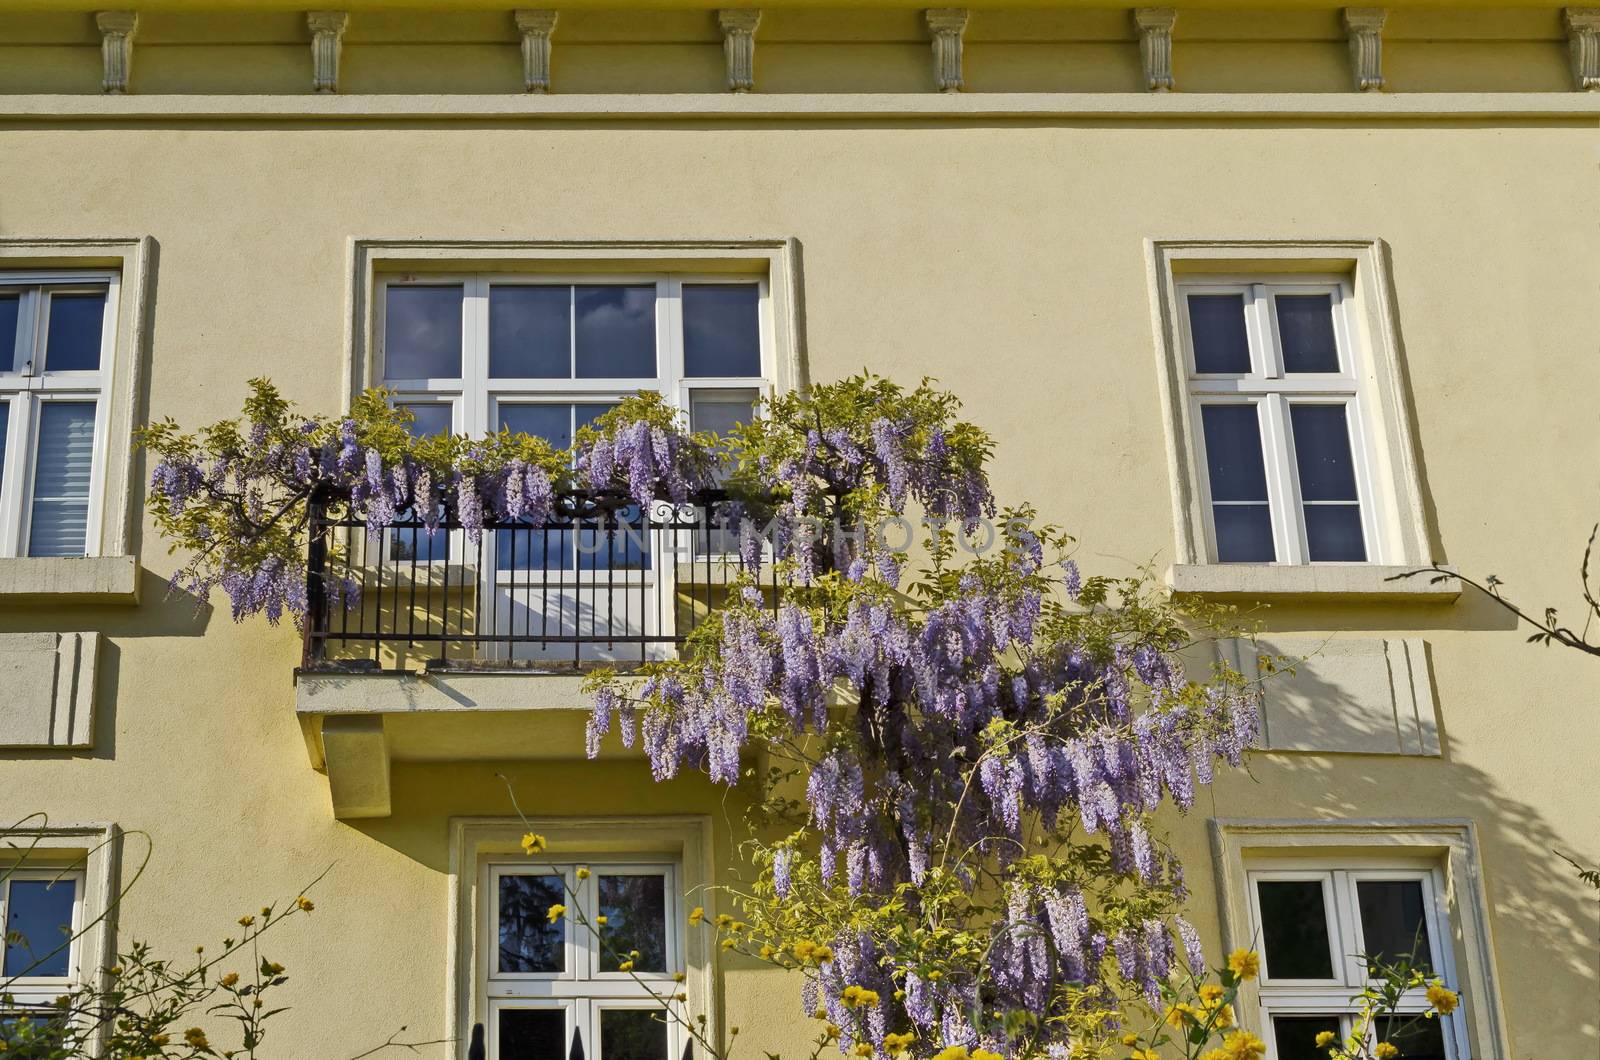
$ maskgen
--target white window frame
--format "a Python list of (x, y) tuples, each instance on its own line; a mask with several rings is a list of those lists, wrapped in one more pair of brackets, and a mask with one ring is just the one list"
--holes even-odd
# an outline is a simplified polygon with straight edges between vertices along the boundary
[[(1350, 880), (1427, 877), (1431, 896), (1429, 911), (1435, 973), (1460, 994), (1461, 1004), (1449, 1017), (1439, 1017), (1452, 1060), (1507, 1060), (1512, 1056), (1499, 997), (1495, 955), (1489, 932), (1490, 920), (1473, 822), (1459, 819), (1367, 819), (1319, 820), (1214, 818), (1209, 822), (1216, 869), (1224, 951), (1264, 948), (1256, 908), (1255, 878), (1298, 873), (1345, 872)], [(1335, 1014), (1350, 1011), (1349, 999), (1361, 990), (1359, 965), (1350, 960), (1339, 973), (1341, 982), (1271, 983), (1264, 978), (1242, 983), (1239, 1000), (1240, 1022), (1268, 1041), (1268, 1060), (1277, 1060), (1268, 1016)], [(1357, 909), (1350, 908), (1345, 923), (1358, 923)], [(1270, 962), (1263, 953), (1263, 976), (1270, 975)]]
[[(1263, 967), (1258, 985), (1261, 1026), (1271, 1030), (1273, 1016), (1338, 1016), (1341, 1038), (1351, 1033), (1359, 1007), (1352, 1000), (1367, 986), (1368, 978), (1358, 956), (1366, 950), (1359, 910), (1357, 884), (1366, 881), (1415, 881), (1422, 887), (1425, 927), (1433, 975), (1456, 984), (1454, 965), (1447, 943), (1449, 917), (1444, 898), (1444, 876), (1438, 867), (1423, 860), (1357, 856), (1323, 856), (1269, 861), (1247, 872), (1252, 935), (1257, 939)], [(1326, 980), (1273, 978), (1262, 926), (1257, 883), (1275, 881), (1317, 881), (1322, 882), (1333, 978)], [(1446, 1053), (1450, 1060), (1469, 1060), (1470, 1050), (1464, 1040), (1458, 1041), (1454, 1020), (1439, 1020)], [(1420, 1015), (1430, 1009), (1422, 987), (1405, 991), (1395, 1009), (1397, 1016)], [(1267, 1033), (1268, 1060), (1276, 1060), (1275, 1036)]]
[[(526, 822), (497, 818), (451, 818), (450, 835), (451, 953), (444, 1032), (449, 1037), (468, 1041), (475, 1023), (484, 1024), (489, 1042), (494, 1042), (494, 1014), (508, 1005), (556, 1003), (555, 991), (572, 988), (555, 979), (519, 981), (517, 995), (498, 996), (499, 987), (490, 988), (488, 969), (494, 953), (491, 919), (499, 890), (490, 891), (490, 867), (505, 866), (529, 871), (586, 866), (594, 873), (615, 868), (671, 868), (668, 890), (668, 971), (658, 992), (664, 995), (687, 994), (679, 1012), (704, 1015), (714, 1038), (720, 1025), (716, 988), (716, 950), (712, 931), (683, 930), (683, 906), (702, 905), (709, 922), (717, 915), (710, 818), (704, 814), (624, 817), (540, 818)], [(627, 973), (602, 973), (591, 996), (603, 1004), (646, 1004)], [(549, 849), (539, 858), (528, 858), (520, 852), (520, 837), (530, 829), (546, 837)], [(683, 1050), (683, 1038), (668, 1036), (676, 1057)], [(598, 1047), (585, 1033), (586, 1056), (595, 1057)], [(686, 973), (682, 983), (673, 980), (673, 970)]]
[[(7, 364), (0, 350), (0, 401), (9, 405), (4, 469), (0, 476), (0, 557), (27, 558), (37, 455), (37, 435), (42, 405), (52, 402), (94, 402), (95, 425), (83, 556), (99, 556), (107, 492), (108, 440), (112, 412), (111, 383), (115, 373), (121, 278), (117, 271), (93, 269), (0, 271), (0, 290), (21, 289), (21, 301), (14, 362)], [(48, 299), (56, 294), (96, 293), (105, 292), (101, 334), (100, 367), (94, 371), (51, 373), (47, 362), (42, 373), (33, 371), (48, 342)]]
[[(1390, 561), (1380, 529), (1386, 518), (1380, 491), (1375, 488), (1371, 469), (1375, 460), (1373, 439), (1367, 427), (1361, 381), (1364, 362), (1351, 317), (1352, 288), (1348, 279), (1336, 276), (1234, 275), (1178, 280), (1176, 287), (1186, 391), (1196, 459), (1197, 488), (1202, 498), (1205, 553), (1209, 562), (1219, 562), (1201, 409), (1210, 404), (1249, 404), (1257, 409), (1277, 565), (1304, 565), (1310, 562), (1289, 413), (1292, 404), (1339, 404), (1345, 408), (1366, 559), (1350, 564), (1382, 564)], [(1252, 370), (1246, 375), (1207, 374), (1197, 371), (1188, 297), (1207, 294), (1242, 295)], [(1276, 297), (1295, 294), (1329, 295), (1340, 370), (1335, 373), (1285, 373), (1275, 307)]]
[[(74, 889), (71, 926), (72, 936), (67, 949), (68, 974), (64, 976), (31, 975), (10, 977), (0, 968), (0, 984), (6, 984), (3, 992), (13, 995), (19, 1008), (46, 1005), (70, 989), (79, 981), (78, 970), (83, 948), (81, 934), (85, 923), (86, 875), (81, 869), (0, 867), (0, 926), (9, 919), (10, 885), (18, 880), (54, 882), (57, 887), (70, 881)], [(53, 950), (56, 940), (48, 940)]]

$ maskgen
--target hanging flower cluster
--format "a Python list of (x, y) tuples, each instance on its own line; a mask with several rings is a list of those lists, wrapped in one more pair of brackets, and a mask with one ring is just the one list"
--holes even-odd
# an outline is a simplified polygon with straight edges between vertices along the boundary
[[(267, 380), (256, 379), (241, 420), (226, 420), (189, 435), (169, 419), (143, 430), (141, 440), (155, 458), (147, 504), (163, 536), (189, 554), (171, 581), (203, 599), (217, 586), (228, 594), (235, 620), (262, 613), (274, 624), (286, 613), (300, 621), (307, 610), (307, 533), (313, 504), (362, 520), (374, 541), (397, 520), (418, 521), (429, 534), (447, 523), (462, 528), (475, 546), (487, 525), (496, 522), (547, 523), (561, 489), (612, 491), (642, 503), (658, 496), (679, 501), (708, 482), (713, 459), (708, 440), (681, 431), (657, 394), (626, 399), (586, 430), (574, 451), (554, 450), (541, 438), (507, 432), (476, 440), (452, 435), (412, 437), (410, 414), (391, 405), (387, 393), (371, 390), (357, 399), (346, 417), (330, 418), (300, 416)], [(353, 605), (359, 584), (354, 579), (324, 586), (332, 599)]]
[[(596, 674), (588, 743), (591, 756), (614, 730), (627, 747), (640, 742), (658, 781), (695, 769), (728, 786), (753, 779), (751, 761), (781, 763), (767, 802), (799, 807), (792, 834), (776, 844), (753, 843), (759, 878), (739, 894), (741, 930), (723, 943), (807, 974), (803, 1010), (823, 1021), (844, 1055), (933, 1057), (984, 1050), (998, 1058), (1067, 1057), (1089, 1041), (1108, 1042), (1132, 1001), (1156, 1006), (1175, 973), (1205, 971), (1198, 935), (1174, 910), (1186, 895), (1181, 869), (1150, 823), (1165, 804), (1187, 811), (1219, 762), (1236, 767), (1257, 736), (1257, 692), (1232, 673), (1191, 681), (1179, 659), (1196, 623), (1216, 616), (1175, 607), (1141, 580), (1084, 579), (1066, 553), (1071, 541), (1023, 508), (999, 513), (1001, 548), (957, 564), (949, 528), (934, 527), (925, 569), (902, 590), (903, 557), (825, 548), (784, 557), (802, 574), (775, 593), (747, 582), (694, 636), (684, 656), (633, 675)], [(779, 514), (897, 515), (916, 502), (926, 514), (960, 524), (996, 513), (983, 468), (990, 447), (979, 430), (953, 421), (953, 401), (926, 387), (912, 395), (865, 377), (775, 402), (772, 415), (737, 438), (741, 472), (774, 476)]]

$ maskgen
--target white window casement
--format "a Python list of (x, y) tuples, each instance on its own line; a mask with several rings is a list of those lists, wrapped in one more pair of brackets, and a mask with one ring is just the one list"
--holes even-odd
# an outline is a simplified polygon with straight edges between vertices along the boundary
[(1449, 1017), (1418, 1018), (1430, 1009), (1423, 989), (1406, 992), (1393, 1019), (1380, 1020), (1371, 1031), (1375, 1041), (1392, 1040), (1404, 1056), (1425, 1060), (1464, 1060), (1508, 1057), (1495, 986), (1493, 953), (1486, 936), (1488, 920), (1470, 823), (1455, 821), (1211, 821), (1222, 901), (1224, 947), (1256, 949), (1262, 962), (1260, 978), (1242, 987), (1240, 1017), (1268, 1043), (1268, 1060), (1312, 1060), (1325, 1054), (1314, 1041), (1325, 1030), (1342, 1039), (1352, 1032), (1359, 1009), (1355, 999), (1368, 984), (1364, 955), (1393, 964), (1401, 957), (1460, 992), (1461, 1004)]
[(1170, 581), (1177, 590), (1229, 594), (1320, 593), (1374, 597), (1444, 597), (1460, 593), (1458, 581), (1392, 580), (1394, 574), (1431, 562), (1399, 362), (1399, 330), (1382, 249), (1378, 241), (1221, 243), (1174, 241), (1148, 244), (1172, 476), (1178, 547)]
[[(671, 999), (678, 988), (673, 976), (683, 964), (677, 932), (683, 921), (675, 863), (663, 860), (620, 863), (581, 857), (558, 865), (527, 860), (488, 863), (483, 884), (490, 908), (480, 949), (485, 958), (484, 981), (488, 1012), (487, 1033), (490, 1060), (514, 1060), (521, 1057), (582, 1055), (625, 1060), (669, 1060), (681, 1054), (683, 1007)], [(547, 912), (556, 903), (567, 907), (566, 915), (552, 923)], [(590, 870), (586, 879), (577, 878), (578, 864)]]
[[(451, 876), (455, 937), (450, 984), (451, 1036), (469, 1041), (474, 1025), (483, 1025), (489, 1060), (581, 1055), (598, 1060), (678, 1060), (689, 1041), (681, 1020), (705, 1016), (709, 1027), (716, 1028), (712, 951), (705, 932), (686, 929), (686, 905), (702, 905), (712, 917), (709, 819), (701, 817), (551, 818), (529, 822), (457, 818), (451, 827)], [(549, 849), (534, 858), (523, 855), (517, 845), (528, 827), (546, 837)], [(553, 923), (548, 910), (557, 903), (567, 908)]]
[[(1368, 972), (1361, 954), (1392, 964), (1403, 957), (1430, 976), (1456, 982), (1449, 950), (1440, 943), (1447, 938), (1442, 873), (1426, 861), (1352, 857), (1274, 860), (1248, 871), (1252, 934), (1258, 940), (1263, 966), (1259, 987), (1262, 1025), (1271, 1029), (1272, 1049), (1278, 1060), (1295, 1060), (1320, 1054), (1314, 1043), (1318, 1032), (1331, 1031), (1341, 1040), (1350, 1033), (1357, 1010), (1352, 1000), (1365, 987)], [(1413, 989), (1405, 993), (1394, 1018), (1381, 1020), (1370, 1030), (1377, 1040), (1392, 1040), (1404, 1055), (1419, 1060), (1463, 1060), (1469, 1053), (1456, 1039), (1451, 1020), (1406, 1018), (1429, 1011), (1423, 989)]]
[(0, 474), (0, 557), (79, 557), (97, 554), (104, 508), (110, 410), (107, 392), (113, 371), (120, 277), (109, 271), (44, 271), (36, 272), (0, 272)]
[(5, 943), (0, 965), (0, 993), (9, 993), (21, 1007), (47, 1004), (74, 986), (82, 948), (77, 935), (83, 929), (84, 874), (76, 869), (0, 868), (0, 922), (5, 924)]

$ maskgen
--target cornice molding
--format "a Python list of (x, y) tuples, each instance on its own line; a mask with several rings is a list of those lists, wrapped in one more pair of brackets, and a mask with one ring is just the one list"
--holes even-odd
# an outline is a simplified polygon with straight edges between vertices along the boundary
[(739, 93), (749, 92), (754, 86), (754, 64), (755, 32), (761, 20), (761, 10), (754, 8), (722, 9), (717, 12), (717, 21), (723, 37), (727, 87), (729, 91)]
[(520, 33), (525, 90), (534, 94), (547, 92), (551, 84), (551, 39), (558, 20), (558, 11), (546, 9), (519, 9), (514, 12), (514, 21)]
[(935, 87), (941, 92), (952, 93), (960, 91), (964, 85), (963, 56), (963, 38), (969, 19), (969, 11), (965, 8), (938, 8), (925, 10), (925, 19), (932, 43)]
[(1176, 88), (1172, 65), (1172, 31), (1178, 15), (1174, 8), (1138, 8), (1133, 11), (1133, 18), (1138, 35), (1146, 90), (1153, 92), (1168, 92)]
[(313, 78), (313, 90), (318, 93), (337, 94), (342, 38), (348, 24), (348, 12), (324, 10), (306, 12), (307, 25), (312, 34)]

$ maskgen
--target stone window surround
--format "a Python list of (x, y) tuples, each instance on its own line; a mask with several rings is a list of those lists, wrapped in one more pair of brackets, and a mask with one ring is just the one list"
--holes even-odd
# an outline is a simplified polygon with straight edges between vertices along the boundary
[[(470, 1040), (474, 1023), (486, 1022), (487, 1000), (480, 988), (479, 964), (485, 959), (479, 945), (487, 901), (479, 886), (480, 871), (488, 859), (524, 858), (519, 841), (530, 830), (547, 838), (547, 850), (538, 858), (538, 864), (564, 864), (566, 859), (608, 858), (618, 860), (665, 856), (677, 864), (677, 887), (684, 907), (703, 906), (708, 922), (716, 917), (711, 819), (704, 815), (615, 817), (540, 817), (527, 820), (499, 817), (453, 817), (449, 823), (448, 930), (451, 942), (446, 984), (445, 1026), (441, 1036), (464, 1042)], [(718, 1032), (716, 951), (703, 932), (686, 932), (681, 943), (690, 1018), (703, 1014), (714, 1035)]]
[[(123, 831), (114, 823), (52, 824), (41, 814), (31, 814), (8, 829), (9, 846), (4, 853), (7, 865), (60, 867), (71, 865), (81, 872), (83, 888), (75, 977), (93, 976), (98, 986), (106, 985), (106, 971), (116, 956), (116, 920), (121, 893), (118, 882)], [(90, 1043), (96, 1053), (100, 1042)]]
[[(1175, 530), (1175, 559), (1167, 580), (1174, 591), (1223, 596), (1294, 596), (1447, 601), (1460, 594), (1459, 579), (1437, 582), (1423, 576), (1403, 581), (1388, 581), (1394, 575), (1432, 562), (1421, 498), (1416, 445), (1412, 437), (1402, 366), (1403, 344), (1387, 260), (1388, 248), (1380, 239), (1307, 240), (1303, 239), (1227, 240), (1149, 239), (1144, 243), (1164, 426), (1166, 433)], [(1179, 278), (1208, 275), (1299, 272), (1350, 276), (1356, 331), (1367, 362), (1370, 418), (1375, 425), (1376, 477), (1390, 515), (1386, 536), (1390, 564), (1218, 564), (1205, 560), (1205, 520), (1193, 439), (1196, 428), (1186, 398), (1187, 384), (1177, 300)]]
[(0, 560), (0, 604), (60, 602), (137, 603), (138, 566), (134, 552), (134, 537), (141, 520), (140, 493), (134, 481), (135, 453), (131, 438), (148, 357), (148, 321), (153, 295), (154, 240), (149, 237), (0, 238), (0, 270), (112, 270), (120, 276), (111, 375), (105, 390), (109, 416), (97, 538), (89, 542), (87, 558), (18, 557)]
[[(1461, 992), (1460, 1024), (1465, 1032), (1457, 1060), (1503, 1060), (1511, 1056), (1497, 984), (1498, 977), (1489, 929), (1490, 920), (1475, 824), (1469, 819), (1357, 819), (1333, 820), (1213, 818), (1209, 821), (1211, 851), (1217, 889), (1223, 952), (1260, 945), (1252, 936), (1247, 870), (1273, 858), (1357, 856), (1430, 860), (1442, 872), (1457, 982), (1450, 984)], [(1240, 1015), (1247, 1026), (1261, 1034), (1263, 1027), (1250, 1027), (1260, 1010), (1256, 984), (1249, 982), (1241, 990)]]

